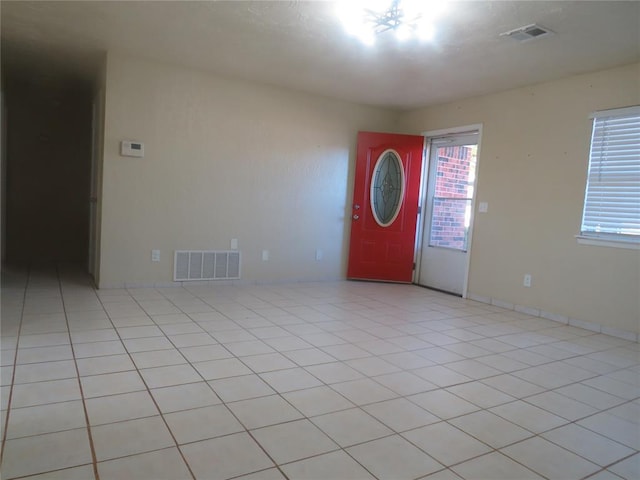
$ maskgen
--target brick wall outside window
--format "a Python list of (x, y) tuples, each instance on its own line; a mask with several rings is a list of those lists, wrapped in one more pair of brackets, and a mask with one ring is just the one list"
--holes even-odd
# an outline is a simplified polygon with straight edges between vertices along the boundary
[(432, 215), (430, 245), (465, 250), (468, 232), (468, 216), (470, 212), (471, 199), (473, 195), (473, 182), (475, 175), (477, 145), (470, 146), (438, 147), (438, 161)]

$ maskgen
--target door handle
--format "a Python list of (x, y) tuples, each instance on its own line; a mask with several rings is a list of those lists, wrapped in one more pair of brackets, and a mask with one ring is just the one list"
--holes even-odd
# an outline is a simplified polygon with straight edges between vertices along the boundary
[(358, 220), (360, 218), (359, 215), (355, 214), (352, 218), (355, 220)]

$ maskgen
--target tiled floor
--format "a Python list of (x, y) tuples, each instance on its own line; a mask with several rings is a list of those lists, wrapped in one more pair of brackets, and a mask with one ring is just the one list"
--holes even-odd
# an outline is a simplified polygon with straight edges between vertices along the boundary
[(640, 479), (640, 346), (631, 342), (411, 286), (348, 282), (245, 286), (198, 286), (160, 289), (94, 290), (85, 276), (63, 269), (27, 273), (5, 271), (2, 292), (2, 478), (52, 479), (350, 479), (599, 479)]

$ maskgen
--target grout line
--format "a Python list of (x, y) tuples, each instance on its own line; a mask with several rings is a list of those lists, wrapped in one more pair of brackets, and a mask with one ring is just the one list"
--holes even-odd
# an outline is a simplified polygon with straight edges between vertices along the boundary
[[(244, 429), (246, 434), (248, 434), (254, 442), (263, 452), (275, 466), (282, 475), (287, 479), (289, 479), (282, 470), (278, 464), (260, 443), (254, 437), (251, 432), (232, 410), (217, 394), (209, 382), (214, 380), (206, 380), (202, 374), (198, 371), (180, 349), (180, 348), (175, 345), (174, 341), (167, 336), (163, 330), (163, 333), (168, 340), (174, 347), (183, 357), (189, 366), (201, 377), (204, 382), (211, 390), (214, 395), (221, 401), (227, 412), (231, 414), (236, 420)], [(195, 480), (195, 476), (182, 451), (181, 445), (177, 441), (174, 436), (174, 435), (165, 419), (163, 414), (156, 402), (150, 390), (149, 391), (149, 395), (151, 396), (163, 419), (167, 428), (170, 432), (185, 463), (189, 469)], [(228, 350), (223, 344), (220, 344), (223, 348), (229, 352), (232, 356), (231, 358), (237, 358), (233, 353)], [(207, 333), (213, 340), (218, 341), (208, 332)], [(146, 386), (146, 382), (140, 373), (139, 373), (143, 381)], [(234, 435), (241, 432), (236, 432), (228, 435)], [(213, 438), (219, 438), (227, 435), (222, 435), (224, 436), (212, 437)], [(254, 472), (249, 472), (245, 474), (253, 473)], [(180, 310), (180, 307), (175, 306)]]
[[(82, 384), (79, 370), (75, 353), (74, 345), (72, 341), (71, 333), (69, 326), (68, 319), (64, 304), (64, 301), (62, 301), (65, 319), (67, 327), (67, 334), (72, 355), (78, 384), (83, 407), (90, 449), (95, 480), (100, 480), (99, 473), (97, 467), (97, 460), (95, 448), (92, 435), (88, 412), (86, 405), (86, 401)], [(58, 287), (60, 291), (61, 299), (63, 299), (64, 295), (62, 287), (62, 281), (60, 277), (60, 273), (58, 268), (56, 268), (56, 272), (58, 281)]]
[[(245, 431), (273, 463), (280, 473), (287, 479), (289, 478), (281, 468), (281, 465), (276, 462), (263, 446), (254, 436), (252, 432), (227, 404), (228, 403), (221, 399), (223, 404), (245, 430)], [(284, 397), (282, 393), (289, 393), (287, 392), (279, 392), (267, 382), (264, 382), (268, 385), (274, 390), (274, 394), (268, 396), (277, 396), (289, 405), (289, 406), (302, 415), (302, 418), (300, 419), (291, 420), (261, 427), (256, 428), (255, 430), (259, 428), (266, 428), (274, 426), (283, 424), (290, 423), (301, 420), (306, 420), (313, 424), (317, 428), (321, 431), (323, 430), (313, 423), (304, 413), (299, 410)], [(200, 373), (191, 363), (185, 356), (185, 358), (190, 366), (195, 369), (198, 373), (209, 386), (215, 394), (215, 390), (211, 386), (209, 382), (212, 381), (218, 380), (220, 379), (206, 380)], [(339, 451), (340, 450), (351, 457), (346, 450), (324, 432), (323, 432), (338, 447), (335, 451)], [(232, 355), (231, 359), (232, 358), (239, 360), (244, 364), (241, 359), (228, 350), (224, 344), (220, 344), (224, 348)], [(266, 381), (260, 376), (260, 374), (254, 371), (250, 366), (245, 364), (248, 369), (253, 372), (253, 374), (258, 376), (262, 381)], [(364, 465), (361, 465), (364, 469), (370, 473), (375, 477)], [(307, 457), (311, 458), (322, 455), (322, 454), (320, 454)], [(232, 318), (226, 317), (230, 320), (235, 322)], [(306, 369), (302, 367), (297, 367), (303, 369), (306, 373)], [(248, 330), (245, 327), (240, 327), (244, 330)], [(324, 386), (330, 386), (325, 384), (320, 380)], [(252, 400), (256, 398), (244, 399), (247, 400)], [(238, 376), (228, 377), (226, 378), (234, 378)], [(305, 460), (303, 459), (298, 459), (294, 461)], [(217, 341), (214, 336), (210, 334), (216, 341)], [(360, 464), (356, 459), (353, 460)], [(338, 392), (335, 392), (340, 395), (342, 395)], [(178, 347), (175, 348), (180, 351)], [(280, 353), (282, 356), (282, 352), (277, 352)], [(309, 371), (308, 374), (312, 375)], [(259, 398), (265, 398), (263, 397), (256, 397)], [(308, 388), (314, 388), (313, 386)], [(364, 412), (368, 415), (368, 412)], [(324, 454), (330, 452), (324, 452)], [(245, 401), (243, 400), (237, 400), (240, 401)], [(235, 403), (233, 402), (227, 402), (230, 403)], [(222, 313), (222, 315), (227, 316)], [(183, 356), (182, 352), (180, 352)]]
[(31, 268), (29, 266), (22, 296), (22, 304), (20, 316), (20, 320), (16, 337), (15, 349), (11, 382), (8, 401), (7, 404), (6, 414), (4, 428), (2, 438), (2, 444), (0, 448), (0, 464), (1, 466), (4, 459), (4, 453), (7, 440), (7, 435), (11, 411), (17, 366), (17, 361), (19, 350), (20, 335), (21, 333), (26, 302), (27, 290), (31, 275)]
[[(599, 351), (604, 351), (612, 349), (617, 349), (622, 345), (617, 345), (611, 344), (604, 347), (600, 350), (596, 350), (596, 352), (592, 352), (587, 354), (579, 354), (575, 352), (566, 352), (572, 354), (571, 356), (559, 359), (551, 359), (547, 362), (537, 365), (527, 365), (527, 367), (514, 371), (506, 372), (500, 371), (500, 373), (492, 376), (480, 378), (470, 378), (469, 381), (463, 382), (460, 384), (465, 384), (470, 383), (479, 382), (483, 384), (482, 381), (488, 378), (492, 378), (500, 376), (507, 375), (512, 376), (512, 372), (513, 373), (518, 371), (525, 370), (555, 363), (559, 362), (563, 362), (566, 360), (573, 358), (577, 358), (585, 356), (590, 355)], [(173, 434), (173, 433), (164, 419), (164, 415), (155, 401), (155, 399), (151, 393), (151, 389), (149, 387), (147, 383), (142, 376), (139, 369), (137, 365), (133, 359), (132, 354), (134, 352), (129, 352), (127, 348), (126, 353), (129, 357), (129, 358), (133, 363), (135, 370), (138, 374), (142, 380), (145, 386), (146, 390), (151, 397), (155, 405), (157, 410), (159, 411), (160, 415), (165, 422), (165, 424), (169, 431), (182, 456), (181, 450)], [(171, 338), (165, 333), (160, 324), (156, 324), (154, 318), (145, 312), (145, 316), (150, 318), (153, 323), (156, 327), (160, 328), (162, 332), (164, 337), (170, 342), (174, 349), (178, 351), (182, 356), (185, 360), (185, 363), (195, 369), (194, 364), (199, 362), (192, 362), (186, 357), (182, 351), (185, 348), (189, 348), (189, 346), (183, 347), (176, 347), (176, 346), (172, 338)], [(554, 345), (552, 344), (566, 341), (575, 340), (575, 338), (571, 339), (559, 339), (554, 342), (547, 342), (541, 343), (537, 345), (529, 347), (515, 347), (509, 344), (509, 346), (514, 347), (508, 351), (524, 350), (529, 351), (526, 349), (540, 345), (538, 346)], [(246, 332), (252, 333), (249, 331), (253, 328), (262, 328), (260, 327), (256, 327), (246, 326), (246, 327), (239, 324), (230, 317), (216, 309), (211, 304), (210, 306), (218, 313), (237, 325), (239, 330), (248, 331)], [(593, 373), (593, 377), (587, 377), (590, 378), (595, 378), (600, 376), (604, 376), (615, 371), (625, 370), (631, 367), (623, 367), (612, 365), (612, 367), (618, 367), (611, 371), (606, 374), (600, 374), (596, 372), (592, 372), (588, 369), (584, 369), (588, 372)], [(575, 384), (579, 384), (588, 379), (583, 379), (571, 383), (566, 385), (562, 385), (558, 387), (552, 388), (554, 389), (540, 386), (544, 391), (540, 393), (552, 392), (559, 388)], [(597, 412), (593, 414), (594, 415), (628, 404), (634, 402), (636, 400), (628, 400), (620, 404), (609, 407), (606, 409), (597, 409), (596, 407)], [(283, 328), (288, 332), (295, 338), (302, 338), (297, 334), (293, 333), (286, 329), (286, 324), (285, 326), (281, 326), (274, 323), (264, 317), (260, 316), (259, 313), (254, 311), (254, 313), (263, 319), (272, 324), (276, 327)], [(222, 343), (217, 344), (223, 347), (231, 356), (230, 358), (236, 359), (240, 361), (244, 364), (242, 358), (246, 357), (255, 356), (253, 355), (244, 355), (240, 357), (234, 355), (227, 349), (226, 345)], [(364, 327), (357, 326), (350, 323), (353, 320), (343, 320), (338, 319), (329, 321), (337, 321), (345, 323), (348, 323), (351, 328), (347, 329), (348, 330), (355, 329), (365, 331), (366, 329), (363, 330)], [(299, 317), (301, 321), (299, 324), (315, 325), (322, 329), (319, 325), (323, 323), (323, 321), (306, 320)], [(460, 361), (470, 361), (468, 360), (478, 361), (476, 360), (485, 356), (489, 356), (501, 354), (503, 352), (494, 352), (492, 351), (486, 355), (483, 355), (478, 357), (474, 357), (466, 358)], [(274, 425), (280, 425), (284, 423), (290, 423), (294, 421), (304, 420), (311, 421), (316, 416), (308, 417), (300, 412), (303, 418), (289, 421), (285, 422), (281, 422)], [(274, 396), (276, 395), (283, 399), (288, 404), (297, 411), (299, 410), (289, 403), (283, 395), (290, 392), (279, 392), (275, 391)], [(364, 358), (376, 358), (381, 360), (386, 361), (382, 356), (387, 354), (375, 354), (368, 352), (370, 356)], [(209, 382), (215, 381), (216, 380), (205, 380), (198, 370), (195, 370), (198, 374), (204, 381), (209, 387), (215, 395), (215, 390), (211, 386)], [(533, 394), (523, 397), (517, 397), (512, 401), (521, 401), (525, 402), (529, 404), (525, 399), (538, 394)], [(250, 430), (246, 428), (242, 422), (239, 423), (244, 426), (245, 430), (262, 449), (264, 452), (264, 449), (260, 443), (256, 441), (252, 434)], [(114, 328), (114, 330), (118, 336), (122, 344), (123, 340), (118, 331), (115, 327), (113, 320), (108, 317), (110, 322)], [(531, 334), (535, 335), (537, 330), (527, 330), (517, 333), (523, 335)], [(436, 385), (437, 388), (432, 389), (427, 391), (439, 390), (443, 390), (455, 395), (453, 392), (449, 392), (445, 389), (452, 387), (451, 386), (441, 387)], [(351, 408), (357, 408), (373, 418), (375, 418), (365, 410), (364, 411), (363, 405), (357, 405)], [(214, 333), (207, 330), (205, 330), (206, 334), (210, 337), (217, 342), (218, 341), (215, 337)], [(407, 431), (402, 432), (402, 433), (396, 432), (392, 429), (392, 433), (382, 438), (391, 437), (389, 436), (398, 435), (403, 436), (401, 435)], [(472, 344), (473, 340), (468, 340), (466, 341), (457, 339), (459, 340), (454, 344), (463, 344), (468, 343)], [(189, 314), (181, 313), (185, 315), (201, 328), (203, 328), (198, 321), (192, 319)], [(392, 326), (384, 323), (378, 322), (374, 320), (369, 320), (379, 324), (380, 326), (385, 327), (393, 328)], [(239, 420), (226, 404), (228, 403), (223, 401), (221, 404), (226, 406), (228, 411), (239, 421)], [(331, 386), (336, 384), (327, 384), (320, 380), (323, 384), (318, 386), (323, 386), (331, 388), (332, 391), (336, 391)], [(323, 329), (327, 333), (335, 335), (341, 338), (339, 334), (340, 332), (331, 331)], [(137, 299), (129, 293), (130, 298), (133, 298), (134, 302), (136, 302), (140, 308), (144, 309)], [(563, 427), (570, 423), (574, 423), (583, 419), (579, 419), (572, 422), (567, 423), (549, 430), (548, 431)], [(500, 336), (495, 336), (489, 337), (483, 336), (483, 339), (493, 339), (499, 341)], [(399, 396), (394, 398), (403, 398), (408, 399), (409, 395), (403, 395), (399, 394), (393, 390), (392, 391)], [(404, 351), (397, 353), (414, 353), (414, 350), (407, 350), (403, 347), (399, 347)], [(364, 375), (363, 379), (368, 379), (376, 381), (376, 376), (372, 376)], [(198, 296), (193, 294), (188, 290), (184, 288), (185, 291), (189, 292), (189, 294), (195, 299), (202, 301)], [(288, 358), (285, 353), (287, 353), (274, 348), (275, 352)], [(302, 370), (315, 377), (312, 373), (307, 371), (306, 367), (298, 365), (297, 368), (301, 368)], [(506, 320), (504, 321), (511, 323), (524, 321), (521, 319), (515, 319), (511, 320)], [(456, 330), (464, 330), (467, 328), (474, 328), (472, 327), (454, 327), (448, 330), (458, 329)], [(445, 366), (446, 367), (447, 363), (454, 363), (452, 362), (447, 362), (437, 363), (433, 366)], [(261, 378), (261, 374), (256, 372), (247, 365), (247, 366), (251, 372)], [(489, 411), (489, 409), (494, 407), (484, 408), (478, 405), (479, 411)], [(447, 330), (443, 330), (441, 331), (433, 332), (433, 333), (446, 335)], [(416, 369), (411, 369), (409, 370), (401, 367), (400, 372), (410, 372)], [(181, 310), (181, 308), (173, 303), (172, 300), (165, 297), (165, 299)], [(324, 351), (322, 347), (312, 346), (315, 350)], [(421, 324), (428, 323), (430, 322), (408, 322), (411, 324)], [(346, 360), (344, 361), (337, 360), (337, 362), (349, 366)], [(443, 348), (448, 350), (446, 346), (442, 346), (428, 347), (429, 348)], [(186, 460), (186, 459), (183, 455), (183, 460), (191, 472), (190, 467)], [(256, 340), (266, 344), (265, 339), (258, 338)], [(314, 387), (310, 387), (301, 389), (295, 391), (300, 391), (307, 390), (310, 388), (316, 388), (315, 385)], [(537, 435), (534, 433), (532, 437), (528, 437), (528, 439), (533, 438), (540, 435), (546, 432), (541, 432), (541, 434)], [(346, 345), (358, 345), (354, 343), (346, 341)], [(284, 476), (284, 472), (282, 472), (276, 462), (273, 462), (280, 471)], [(320, 454), (309, 457), (307, 458), (312, 458), (329, 452), (325, 452)], [(76, 361), (76, 369), (78, 376), (78, 381), (80, 378)], [(513, 377), (521, 381), (527, 381), (513, 375)], [(378, 402), (372, 402), (372, 404), (379, 403), (383, 402), (388, 400), (382, 400)], [(314, 309), (313, 305), (309, 306), (305, 306), (304, 308), (309, 308)], [(441, 320), (433, 320), (435, 321), (442, 322), (446, 321), (446, 319)], [(16, 354), (15, 358), (17, 358), (18, 349), (16, 345)], [(230, 377), (225, 378), (236, 378), (239, 376), (235, 375)], [(448, 421), (452, 419), (448, 419), (446, 420), (439, 420), (448, 423), (449, 425)], [(501, 390), (492, 386), (488, 386), (499, 391)], [(265, 450), (265, 454), (273, 461), (272, 459)], [(556, 328), (564, 328), (564, 325), (560, 325)], [(14, 360), (14, 377), (15, 375), (15, 369), (16, 365)], [(344, 448), (340, 447), (340, 450), (344, 451), (348, 454)], [(151, 368), (160, 368), (164, 366), (159, 366), (157, 367), (148, 367)], [(414, 334), (410, 334), (406, 333), (407, 336), (412, 335), (410, 336), (415, 336)], [(387, 339), (378, 337), (383, 341), (386, 341)], [(253, 311), (251, 308), (244, 307), (248, 310)], [(83, 402), (84, 405), (84, 394), (82, 394)], [(286, 369), (282, 369), (280, 370), (275, 370), (277, 371), (288, 370)], [(570, 365), (576, 368), (582, 368), (576, 366)], [(536, 406), (538, 408), (542, 408), (542, 410), (546, 410), (544, 408)], [(619, 463), (617, 462), (624, 460), (622, 459), (613, 463)], [(237, 343), (235, 342), (227, 342), (228, 344), (233, 343)], [(76, 360), (74, 352), (74, 363)], [(493, 451), (497, 451), (500, 449), (493, 449)], [(289, 313), (290, 315), (295, 316), (293, 313)], [(26, 287), (24, 294), (26, 297)], [(273, 425), (269, 425), (265, 427), (275, 426)], [(325, 315), (327, 313), (319, 312)], [(540, 329), (549, 329), (544, 327)], [(69, 330), (69, 336), (72, 334)], [(104, 372), (106, 373), (113, 373), (115, 372)], [(592, 415), (590, 415), (583, 418), (587, 418)], [(304, 459), (298, 459), (297, 462)], [(362, 442), (363, 443), (367, 443), (370, 441)], [(281, 308), (276, 306), (273, 308)], [(449, 310), (448, 314), (450, 315), (451, 313)], [(461, 397), (466, 401), (470, 401)], [(245, 400), (250, 400), (255, 398), (247, 399)], [(571, 400), (577, 401), (579, 400), (572, 399)], [(193, 410), (194, 408), (185, 410)], [(5, 438), (6, 436), (6, 428), (5, 430)], [(446, 467), (447, 471), (450, 467)], [(102, 305), (102, 302), (99, 298), (99, 300)], [(467, 316), (474, 316), (472, 315), (464, 315)], [(135, 352), (138, 353), (145, 353), (143, 352)], [(219, 437), (211, 437), (214, 438), (221, 438)], [(61, 285), (59, 285), (62, 292)], [(23, 304), (23, 311), (24, 309), (24, 302)], [(85, 416), (86, 414), (86, 407), (85, 409)], [(453, 318), (458, 318), (458, 317), (450, 317)], [(620, 382), (626, 384), (626, 383), (627, 382)], [(482, 324), (477, 326), (483, 326)], [(428, 336), (428, 333), (424, 334)], [(588, 335), (584, 337), (592, 336)], [(341, 395), (339, 391), (337, 393)], [(227, 402), (229, 403), (235, 403), (233, 402)], [(511, 401), (506, 403), (512, 403)], [(7, 418), (7, 424), (8, 422), (8, 416)], [(87, 418), (87, 424), (88, 422), (88, 416)], [(459, 428), (452, 425), (456, 428), (460, 429)], [(513, 443), (519, 443), (519, 441)], [(194, 443), (193, 441), (188, 443)], [(500, 448), (506, 448), (504, 446)], [(512, 335), (510, 334), (504, 334), (507, 335)], [(93, 342), (87, 342), (90, 343), (95, 343)], [(328, 412), (331, 413), (336, 413), (334, 412)], [(423, 428), (421, 427), (415, 427), (418, 428)], [(470, 435), (465, 432), (463, 433)], [(335, 451), (340, 451), (338, 450), (332, 450)], [(285, 308), (290, 308), (289, 306)], [(347, 309), (346, 311), (350, 313)], [(161, 349), (157, 351), (162, 351)], [(425, 359), (431, 361), (433, 360)], [(39, 361), (35, 363), (40, 363)], [(295, 366), (291, 368), (296, 368)], [(425, 408), (424, 410), (428, 412)], [(286, 463), (291, 463), (290, 461)], [(501, 322), (496, 324), (503, 323)], [(421, 451), (425, 450), (420, 449)], [(511, 421), (504, 419), (507, 421)], [(464, 461), (468, 461), (468, 459)], [(68, 326), (68, 319), (67, 324)], [(478, 339), (474, 340), (477, 341)], [(13, 380), (12, 385), (13, 387)], [(21, 320), (22, 323), (22, 317)], [(298, 349), (303, 350), (304, 349)], [(427, 454), (429, 453), (425, 452)], [(95, 460), (94, 463), (95, 466)], [(464, 317), (459, 318), (464, 318)], [(255, 354), (256, 355), (260, 354)]]
[[(116, 334), (125, 349), (125, 351), (133, 365), (138, 376), (141, 380), (146, 389), (146, 391), (157, 410), (159, 415), (162, 420), (174, 443), (175, 447), (180, 455), (192, 478), (195, 480), (196, 477), (189, 464), (173, 432), (170, 428), (164, 415), (152, 393), (146, 381), (140, 371), (132, 356), (132, 352), (127, 349), (120, 334), (108, 313), (107, 314), (109, 320), (113, 326)], [(148, 452), (139, 452), (139, 453), (128, 455), (132, 456), (144, 453), (150, 453)], [(101, 305), (103, 300), (99, 298)]]

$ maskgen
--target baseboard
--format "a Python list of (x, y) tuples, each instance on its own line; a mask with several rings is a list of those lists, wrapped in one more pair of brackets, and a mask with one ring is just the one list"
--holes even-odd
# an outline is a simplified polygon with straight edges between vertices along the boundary
[(344, 281), (344, 277), (330, 277), (324, 277), (312, 279), (306, 278), (293, 278), (277, 280), (266, 279), (262, 280), (237, 280), (183, 281), (155, 282), (127, 282), (101, 283), (98, 290), (123, 289), (150, 288), (188, 287), (205, 286), (226, 286), (230, 285), (243, 286), (268, 285), (300, 284), (311, 283), (324, 283), (340, 281)]
[(523, 306), (507, 302), (487, 296), (468, 293), (467, 298), (478, 302), (492, 305), (546, 319), (595, 332), (635, 342), (639, 342), (640, 338), (640, 334), (595, 323), (577, 319), (531, 307)]

